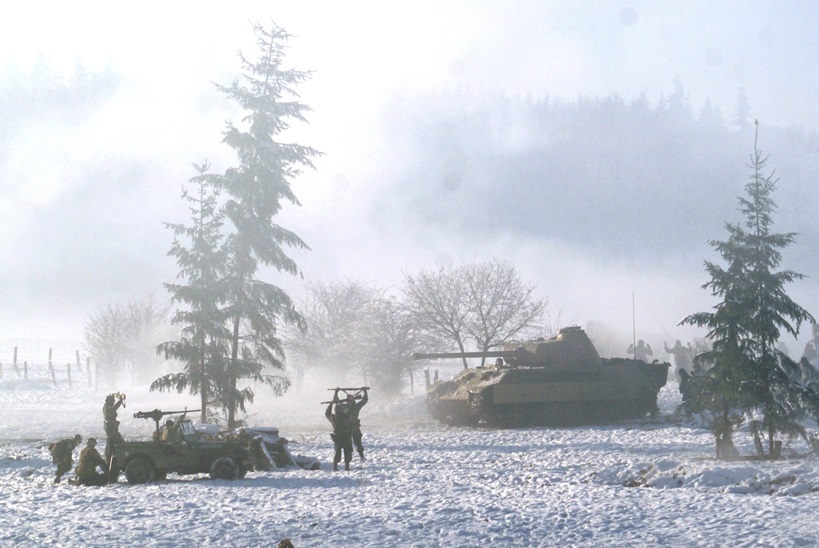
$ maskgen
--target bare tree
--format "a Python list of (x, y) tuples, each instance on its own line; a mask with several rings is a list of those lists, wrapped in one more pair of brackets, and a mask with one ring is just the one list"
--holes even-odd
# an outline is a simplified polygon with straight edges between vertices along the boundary
[[(454, 344), (463, 353), (470, 342), (480, 351), (489, 350), (515, 338), (522, 338), (536, 331), (543, 331), (547, 305), (547, 300), (535, 298), (535, 286), (523, 282), (515, 268), (498, 260), (482, 263), (473, 263), (450, 269), (442, 268), (434, 272), (424, 271), (414, 276), (405, 274), (403, 290), (408, 308), (416, 318), (417, 324), (431, 339), (446, 340)], [(464, 368), (468, 367), (466, 359), (462, 359)]]
[(372, 333), (376, 306), (382, 292), (359, 281), (349, 280), (341, 283), (317, 283), (308, 285), (306, 298), (301, 306), (307, 327), (306, 333), (291, 328), (285, 338), (285, 344), (291, 357), (290, 362), (296, 370), (296, 381), (303, 379), (305, 369), (310, 367), (321, 368), (344, 376), (355, 370), (366, 378), (367, 373), (365, 365), (372, 350)]
[(154, 374), (159, 362), (155, 352), (156, 345), (168, 337), (170, 328), (169, 307), (156, 301), (152, 295), (142, 299), (131, 299), (126, 303), (117, 302), (106, 305), (88, 316), (85, 327), (85, 345), (97, 367), (98, 376), (103, 379), (107, 388), (113, 388), (122, 375), (127, 375), (134, 382), (147, 379)]
[(535, 285), (523, 283), (516, 267), (494, 260), (489, 262), (469, 264), (461, 268), (459, 277), (464, 282), (469, 310), (466, 325), (467, 331), (476, 344), (479, 351), (486, 351), (500, 346), (505, 342), (544, 330), (543, 321), (548, 301), (535, 297)]
[(371, 350), (366, 360), (368, 373), (376, 385), (388, 394), (400, 394), (405, 374), (410, 382), (411, 391), (414, 392), (413, 371), (419, 364), (411, 359), (411, 353), (421, 348), (422, 332), (409, 309), (394, 297), (379, 299), (375, 304), (370, 334)]
[[(458, 270), (441, 268), (436, 271), (422, 271), (414, 276), (404, 273), (404, 284), (402, 288), (407, 308), (414, 317), (417, 325), (433, 340), (453, 342), (461, 352), (465, 351), (469, 310), (468, 298)], [(464, 369), (468, 368), (467, 361), (463, 359)]]

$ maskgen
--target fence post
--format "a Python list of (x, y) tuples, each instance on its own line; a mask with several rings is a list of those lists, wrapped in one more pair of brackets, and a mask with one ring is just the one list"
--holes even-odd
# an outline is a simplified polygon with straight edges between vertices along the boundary
[(28, 378), (28, 372), (27, 361), (25, 361), (23, 362), (24, 368), (23, 367), (24, 375), (24, 379), (27, 380)]
[(429, 390), (431, 384), (430, 379), (430, 375), (429, 368), (425, 368), (424, 370), (425, 384), (426, 389)]
[(19, 380), (20, 377), (20, 372), (18, 368), (17, 363), (18, 348), (15, 345), (14, 349), (13, 360), (13, 364)]
[(71, 369), (71, 362), (67, 363), (67, 376), (69, 388), (73, 387), (72, 386)]
[(90, 357), (87, 357), (86, 362), (86, 369), (88, 381), (88, 386), (91, 387), (92, 385), (91, 367), (90, 364)]

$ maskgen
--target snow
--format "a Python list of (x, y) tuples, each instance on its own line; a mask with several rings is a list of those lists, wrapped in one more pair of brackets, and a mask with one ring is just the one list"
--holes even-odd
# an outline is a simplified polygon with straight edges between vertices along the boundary
[[(288, 536), (296, 546), (473, 546), (485, 544), (519, 546), (807, 546), (819, 543), (815, 520), (819, 505), (819, 460), (813, 455), (779, 461), (714, 461), (712, 436), (695, 420), (671, 416), (679, 400), (676, 384), (670, 383), (660, 394), (661, 417), (587, 428), (532, 428), (505, 430), (446, 427), (428, 418), (421, 395), (394, 402), (380, 401), (376, 390), (361, 415), (368, 461), (353, 460), (350, 472), (331, 472), (332, 446), (320, 391), (296, 393), (268, 402), (260, 392), (251, 408), (251, 426), (278, 427), (293, 452), (320, 458), (321, 470), (311, 471), (295, 467), (250, 473), (241, 481), (213, 481), (204, 476), (170, 476), (165, 482), (134, 486), (126, 484), (84, 488), (52, 483), (54, 470), (47, 443), (78, 433), (104, 440), (101, 409), (105, 394), (77, 386), (73, 389), (8, 380), (0, 382), (0, 546), (88, 545), (181, 546), (269, 546)], [(196, 397), (152, 393), (128, 389), (127, 409), (120, 410), (121, 430), (126, 438), (149, 437), (154, 422), (131, 418), (136, 410), (196, 408)], [(742, 454), (753, 452), (746, 435), (736, 437)], [(794, 443), (794, 450), (806, 454), (809, 448)]]

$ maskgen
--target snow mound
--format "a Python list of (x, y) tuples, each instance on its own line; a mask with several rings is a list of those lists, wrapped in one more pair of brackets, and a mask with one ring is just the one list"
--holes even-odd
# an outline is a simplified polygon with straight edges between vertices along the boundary
[[(586, 476), (585, 481), (606, 485), (618, 485), (628, 487), (640, 487), (664, 489), (683, 488), (737, 494), (764, 494), (794, 496), (819, 491), (819, 479), (812, 469), (795, 469), (773, 472), (762, 468), (739, 464), (735, 466), (719, 466), (713, 467), (704, 461), (700, 464), (676, 462), (666, 460), (655, 463), (642, 461), (633, 461), (613, 464)], [(769, 466), (787, 466), (787, 462), (764, 463)]]

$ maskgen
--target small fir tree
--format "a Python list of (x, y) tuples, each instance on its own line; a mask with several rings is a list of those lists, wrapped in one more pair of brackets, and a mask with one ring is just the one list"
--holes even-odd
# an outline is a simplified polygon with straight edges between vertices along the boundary
[(198, 187), (195, 195), (183, 188), (183, 199), (190, 203), (192, 225), (166, 224), (176, 234), (169, 255), (175, 257), (180, 268), (178, 276), (183, 282), (164, 285), (172, 295), (173, 302), (185, 305), (173, 316), (172, 323), (181, 326), (180, 340), (166, 342), (156, 347), (165, 357), (180, 360), (184, 365), (184, 371), (166, 375), (154, 381), (149, 388), (160, 391), (189, 389), (191, 393), (200, 395), (202, 423), (206, 421), (209, 407), (224, 400), (224, 381), (231, 335), (224, 325), (228, 315), (223, 305), (227, 298), (227, 289), (224, 279), (228, 262), (228, 250), (222, 232), (224, 217), (217, 204), (218, 194), (206, 184), (208, 165), (193, 165), (199, 174), (190, 180)]
[(805, 276), (789, 270), (776, 271), (781, 262), (781, 250), (794, 242), (796, 233), (773, 233), (771, 229), (776, 206), (771, 197), (777, 185), (772, 175), (764, 176), (767, 158), (759, 151), (755, 134), (754, 150), (749, 165), (753, 172), (745, 188), (746, 196), (739, 199), (740, 211), (745, 216), (745, 226), (726, 224), (729, 235), (728, 241), (710, 241), (726, 262), (727, 268), (708, 262), (704, 264), (712, 279), (703, 286), (721, 299), (712, 312), (692, 314), (680, 323), (709, 328), (708, 337), (713, 343), (712, 350), (697, 357), (695, 362), (712, 366), (697, 395), (697, 405), (714, 413), (713, 429), (717, 443), (717, 457), (728, 456), (733, 430), (744, 417), (753, 417), (754, 411), (761, 411), (762, 420), (752, 420), (751, 427), (759, 452), (763, 451), (760, 438), (763, 432), (768, 436), (769, 456), (774, 456), (776, 434), (806, 434), (798, 422), (805, 414), (805, 393), (798, 379), (798, 365), (776, 347), (783, 330), (796, 337), (803, 321), (814, 321), (813, 317), (786, 294), (785, 285)]

